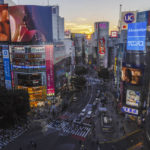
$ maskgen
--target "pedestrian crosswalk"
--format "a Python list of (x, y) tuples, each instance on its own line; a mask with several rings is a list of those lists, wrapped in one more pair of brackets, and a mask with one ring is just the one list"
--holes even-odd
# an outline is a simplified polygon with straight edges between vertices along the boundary
[(60, 132), (64, 134), (62, 135), (69, 135), (76, 138), (83, 140), (87, 137), (91, 129), (91, 128), (84, 125), (74, 124), (76, 123), (70, 124), (70, 123), (66, 121), (64, 121), (57, 123), (51, 122), (46, 126), (49, 128), (55, 128), (55, 129), (60, 131)]
[(8, 144), (12, 142), (17, 138), (27, 131), (29, 129), (26, 127), (22, 127), (18, 126), (18, 127), (11, 129), (1, 130), (0, 133), (0, 149), (1, 149), (7, 145)]

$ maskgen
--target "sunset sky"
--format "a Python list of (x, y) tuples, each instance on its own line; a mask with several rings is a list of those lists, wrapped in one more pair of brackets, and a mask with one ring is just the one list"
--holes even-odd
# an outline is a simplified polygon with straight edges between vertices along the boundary
[(59, 5), (60, 9), (60, 16), (64, 17), (65, 19), (65, 29), (70, 29), (72, 33), (73, 32), (80, 33), (92, 33), (94, 30), (94, 22), (101, 21), (109, 21), (110, 23), (110, 30), (117, 30), (118, 21), (119, 17), (119, 8), (121, 3), (122, 5), (122, 11), (135, 10), (143, 11), (146, 10), (150, 10), (150, 0), (48, 0), (12, 0), (15, 2), (20, 5), (22, 4), (43, 5), (53, 5)]

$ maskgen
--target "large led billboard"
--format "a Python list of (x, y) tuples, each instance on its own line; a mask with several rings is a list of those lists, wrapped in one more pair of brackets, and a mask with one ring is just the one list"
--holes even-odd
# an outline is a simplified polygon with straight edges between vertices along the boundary
[(13, 6), (9, 7), (10, 22), (11, 28), (11, 41), (14, 42), (29, 42), (33, 43), (46, 42), (52, 42), (52, 12), (51, 7), (47, 6), (42, 6), (24, 5), (26, 6), (23, 5), (19, 6)]
[(128, 29), (127, 40), (127, 50), (145, 51), (143, 50), (145, 50), (145, 46), (146, 34), (147, 26), (147, 22), (140, 22), (138, 23), (133, 23), (128, 25)]
[(122, 67), (122, 81), (124, 81), (131, 84), (137, 85), (141, 83), (142, 75), (142, 71), (139, 69), (124, 67)]
[(126, 104), (131, 106), (138, 107), (140, 106), (140, 92), (138, 91), (130, 90), (128, 89), (126, 93)]
[(0, 41), (9, 41), (10, 37), (10, 29), (9, 20), (8, 9), (8, 5), (6, 4), (2, 5), (0, 5)]

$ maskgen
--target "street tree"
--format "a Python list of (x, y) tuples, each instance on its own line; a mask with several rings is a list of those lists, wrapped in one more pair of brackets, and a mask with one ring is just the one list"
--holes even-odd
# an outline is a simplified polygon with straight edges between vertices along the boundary
[(0, 108), (1, 106), (0, 113), (0, 124), (3, 128), (4, 127), (10, 126), (16, 123), (21, 121), (25, 121), (27, 117), (27, 111), (28, 113), (30, 109), (29, 104), (29, 96), (27, 92), (28, 91), (17, 90), (11, 91), (13, 90), (9, 90), (2, 88), (0, 90)]
[(75, 74), (79, 76), (84, 75), (88, 73), (88, 69), (83, 66), (76, 66), (75, 70)]

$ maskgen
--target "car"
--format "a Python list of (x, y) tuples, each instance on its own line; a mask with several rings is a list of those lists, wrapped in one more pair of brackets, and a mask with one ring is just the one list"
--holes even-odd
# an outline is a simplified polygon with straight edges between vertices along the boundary
[(77, 97), (73, 97), (72, 101), (75, 102), (77, 101)]
[(96, 96), (96, 98), (99, 98), (100, 97), (100, 93), (97, 93)]
[(92, 110), (93, 104), (87, 104), (86, 107), (87, 112), (88, 111)]
[(88, 111), (86, 117), (87, 118), (91, 118), (92, 114), (92, 111)]
[(105, 113), (104, 112), (101, 116), (101, 127), (103, 132), (113, 132), (113, 124), (112, 117), (109, 115)]
[(102, 99), (99, 98), (96, 98), (95, 101), (98, 102)]

